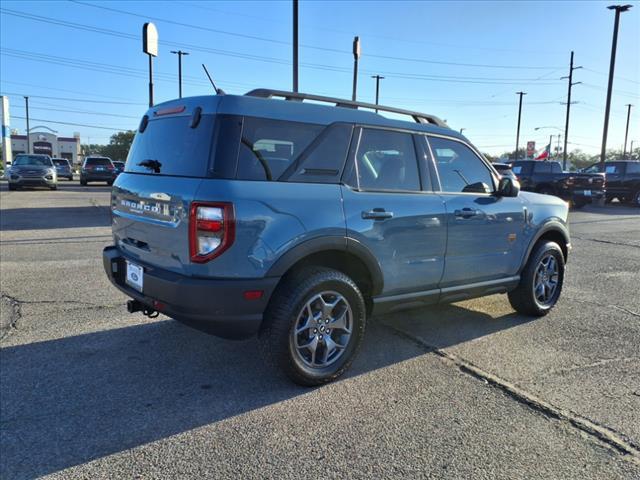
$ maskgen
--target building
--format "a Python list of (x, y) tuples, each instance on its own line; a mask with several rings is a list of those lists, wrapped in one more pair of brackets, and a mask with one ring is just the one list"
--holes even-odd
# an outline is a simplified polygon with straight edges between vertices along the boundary
[[(35, 131), (43, 127), (33, 127), (29, 136), (31, 148), (31, 153), (38, 154), (46, 154), (52, 157), (63, 158), (67, 159), (73, 164), (78, 164), (80, 161), (80, 134), (75, 132), (74, 137), (59, 137), (54, 133), (43, 131)], [(13, 134), (10, 136), (12, 153), (13, 158), (19, 154), (26, 153), (28, 150), (26, 135)]]

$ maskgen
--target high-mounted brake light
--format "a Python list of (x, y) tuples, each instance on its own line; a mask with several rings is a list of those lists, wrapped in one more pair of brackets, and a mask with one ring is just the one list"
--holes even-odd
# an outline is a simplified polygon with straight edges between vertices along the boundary
[(184, 111), (186, 107), (184, 106), (176, 106), (178, 107), (173, 107), (157, 110), (154, 112), (154, 116), (160, 116), (173, 114), (180, 113)]
[(235, 221), (232, 203), (213, 202), (192, 202), (190, 211), (189, 226), (190, 257), (192, 262), (205, 263), (217, 257), (230, 247), (235, 239)]

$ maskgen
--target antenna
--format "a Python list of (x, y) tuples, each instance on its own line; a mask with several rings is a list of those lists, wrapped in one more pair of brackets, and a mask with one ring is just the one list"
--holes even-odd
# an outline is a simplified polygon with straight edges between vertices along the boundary
[(225, 93), (222, 89), (218, 89), (215, 84), (206, 67), (205, 64), (202, 64), (202, 66), (205, 72), (217, 95), (224, 95)]

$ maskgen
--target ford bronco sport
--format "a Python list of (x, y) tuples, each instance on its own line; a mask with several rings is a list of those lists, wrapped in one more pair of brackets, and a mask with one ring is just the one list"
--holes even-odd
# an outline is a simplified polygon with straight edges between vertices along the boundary
[[(256, 90), (244, 95), (217, 95), (178, 99), (152, 107), (142, 118), (122, 174), (114, 182), (111, 203), (114, 245), (103, 250), (104, 269), (113, 284), (131, 298), (127, 310), (155, 316), (158, 311), (193, 327), (225, 338), (243, 338), (257, 334), (266, 357), (297, 383), (316, 386), (339, 377), (351, 364), (363, 337), (368, 316), (505, 292), (512, 306), (525, 315), (542, 316), (551, 310), (560, 296), (570, 243), (567, 223), (568, 205), (557, 197), (519, 191), (518, 181), (500, 176), (467, 139), (432, 115), (326, 97), (270, 90)], [(391, 119), (373, 111), (408, 117), (410, 121)]]

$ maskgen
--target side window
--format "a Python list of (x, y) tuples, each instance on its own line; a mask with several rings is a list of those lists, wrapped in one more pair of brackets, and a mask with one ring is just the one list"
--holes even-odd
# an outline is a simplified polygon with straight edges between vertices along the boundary
[(514, 174), (517, 175), (521, 174), (523, 169), (522, 165), (516, 165), (511, 168), (513, 169), (511, 169)]
[(324, 127), (320, 125), (284, 121), (249, 117), (245, 117), (239, 149), (238, 164), (236, 179), (245, 180), (278, 180), (285, 171), (312, 142)]
[(640, 162), (629, 162), (631, 163), (627, 163), (627, 167), (626, 170), (628, 174), (632, 174), (630, 173), (636, 174), (640, 173)]
[(364, 190), (420, 191), (420, 180), (416, 154), (412, 134), (379, 129), (370, 129), (364, 128), (362, 132), (356, 157), (359, 185)]
[(552, 168), (550, 163), (542, 161), (534, 163), (534, 173), (541, 173), (545, 174), (548, 173), (552, 173)]
[(295, 182), (318, 183), (338, 183), (347, 155), (353, 130), (353, 126), (349, 124), (333, 124), (326, 128), (320, 135), (315, 143), (310, 146), (307, 150), (282, 176), (282, 180)]
[(494, 190), (493, 178), (488, 168), (480, 158), (468, 147), (462, 143), (455, 141), (437, 137), (428, 137), (439, 174), (442, 191), (447, 192), (490, 193)]
[(614, 164), (605, 164), (605, 173), (610, 174), (618, 174), (620, 173), (620, 169), (618, 165)]
[(555, 162), (554, 161), (551, 165), (552, 173), (562, 173), (562, 169), (559, 163)]

